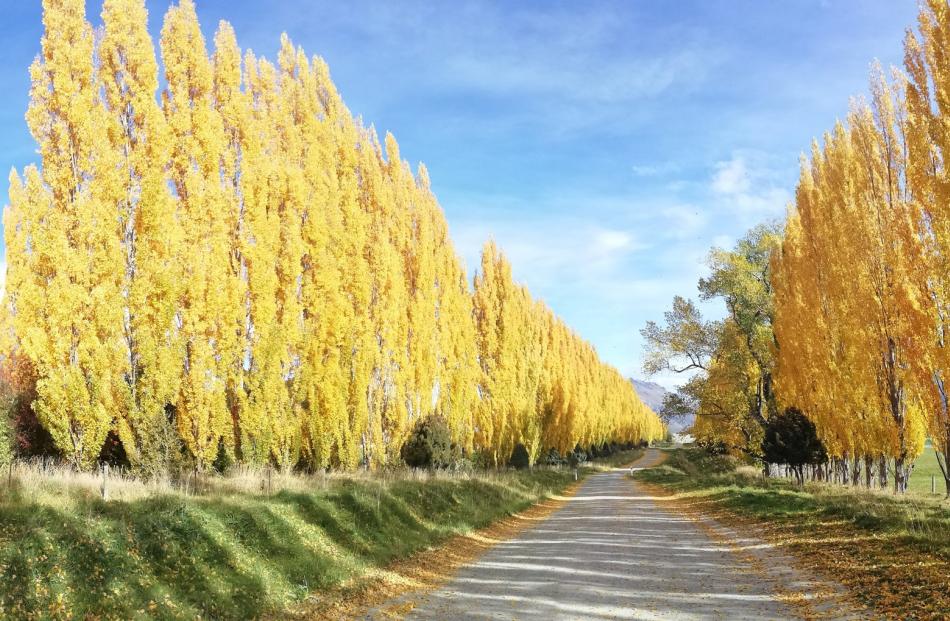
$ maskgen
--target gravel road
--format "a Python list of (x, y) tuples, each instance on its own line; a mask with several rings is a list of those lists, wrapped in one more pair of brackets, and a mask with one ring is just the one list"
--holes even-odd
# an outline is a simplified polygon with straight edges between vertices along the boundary
[[(789, 560), (765, 544), (742, 537), (717, 525), (690, 519), (662, 507), (663, 499), (653, 497), (628, 476), (629, 468), (590, 476), (567, 504), (542, 522), (510, 540), (498, 544), (471, 565), (461, 568), (451, 581), (439, 589), (409, 598), (407, 619), (431, 621), (499, 619), (523, 621), (637, 619), (722, 620), (799, 619), (801, 614), (775, 588), (792, 586), (797, 591), (828, 591), (830, 586), (789, 568)], [(845, 614), (838, 604), (825, 602), (820, 612), (837, 619), (862, 618), (862, 614)], [(663, 458), (661, 452), (652, 449), (635, 465), (640, 468), (653, 466)]]

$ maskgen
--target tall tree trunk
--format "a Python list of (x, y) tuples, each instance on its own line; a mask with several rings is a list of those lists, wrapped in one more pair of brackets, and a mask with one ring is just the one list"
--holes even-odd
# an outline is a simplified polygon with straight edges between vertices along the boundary
[(895, 469), (894, 478), (894, 489), (895, 493), (903, 493), (906, 488), (906, 484), (904, 470), (905, 457), (902, 453), (894, 458), (894, 465)]
[(950, 455), (950, 425), (948, 425), (948, 434), (943, 447), (939, 447), (934, 439), (934, 446), (938, 464), (944, 479), (945, 485), (946, 497), (950, 499), (950, 461), (947, 460)]

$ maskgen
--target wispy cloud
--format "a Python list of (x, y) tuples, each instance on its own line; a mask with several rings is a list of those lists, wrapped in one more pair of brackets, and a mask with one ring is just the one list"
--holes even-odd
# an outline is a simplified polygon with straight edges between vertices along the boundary
[[(642, 20), (640, 8), (621, 2), (533, 6), (499, 2), (463, 0), (449, 4), (409, 1), (398, 5), (355, 0), (347, 11), (301, 10), (293, 18), (299, 29), (310, 27), (355, 41), (372, 41), (375, 54), (392, 62), (425, 68), (403, 81), (386, 80), (386, 88), (380, 93), (395, 105), (424, 98), (448, 97), (457, 103), (456, 114), (479, 126), (495, 124), (505, 127), (545, 126), (553, 137), (613, 121), (615, 132), (648, 110), (634, 107), (674, 91), (679, 95), (695, 91), (705, 84), (728, 56), (726, 48), (705, 35), (702, 29), (682, 27), (673, 22), (642, 30), (635, 45), (630, 42), (630, 26)], [(485, 116), (485, 107), (505, 113)]]
[(634, 175), (638, 177), (655, 177), (666, 176), (681, 171), (680, 165), (672, 161), (632, 165), (631, 169)]
[(769, 165), (767, 158), (760, 154), (751, 154), (735, 153), (730, 159), (716, 163), (710, 183), (710, 191), (718, 197), (727, 208), (737, 212), (744, 222), (753, 219), (773, 218), (781, 215), (785, 206), (792, 198), (791, 192), (776, 180), (781, 175)]
[(490, 220), (464, 221), (452, 224), (452, 233), (459, 251), (463, 256), (471, 272), (478, 266), (481, 247), (488, 238), (494, 239), (512, 262), (515, 277), (540, 295), (560, 287), (568, 286), (576, 290), (599, 279), (609, 282), (616, 270), (627, 264), (630, 257), (646, 247), (633, 231), (596, 226), (577, 217), (529, 218), (500, 217)]
[(747, 192), (751, 184), (749, 179), (749, 175), (744, 158), (740, 156), (735, 156), (727, 161), (717, 163), (715, 167), (716, 171), (712, 180), (712, 187), (713, 191), (720, 194), (733, 195), (741, 194)]

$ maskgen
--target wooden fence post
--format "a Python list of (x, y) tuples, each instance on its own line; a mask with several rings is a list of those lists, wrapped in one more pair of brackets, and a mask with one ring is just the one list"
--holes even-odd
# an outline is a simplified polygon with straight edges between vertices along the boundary
[(101, 496), (104, 501), (108, 500), (107, 478), (109, 470), (109, 466), (106, 462), (106, 464), (102, 464), (100, 468), (102, 477), (101, 490)]

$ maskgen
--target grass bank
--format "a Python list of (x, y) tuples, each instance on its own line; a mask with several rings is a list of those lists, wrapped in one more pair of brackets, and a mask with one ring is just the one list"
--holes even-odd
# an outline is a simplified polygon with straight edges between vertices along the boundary
[[(5, 491), (0, 504), (0, 618), (75, 618), (246, 619), (283, 610), (315, 591), (333, 588), (456, 535), (483, 527), (563, 490), (574, 481), (573, 470), (536, 468), (532, 470), (465, 474), (408, 472), (385, 475), (344, 475), (295, 479), (279, 482), (276, 493), (253, 492), (258, 480), (251, 476), (215, 483), (205, 496), (190, 496), (161, 488), (157, 491), (113, 484), (113, 501), (103, 501), (92, 485), (94, 477), (78, 477), (75, 482), (33, 476)], [(616, 459), (632, 461), (635, 452)], [(580, 469), (584, 475), (596, 466)]]
[(846, 584), (859, 598), (889, 618), (912, 619), (943, 619), (950, 608), (950, 595), (946, 588), (950, 567), (950, 503), (918, 494), (896, 497), (886, 492), (851, 489), (835, 485), (807, 483), (802, 489), (785, 479), (763, 479), (754, 468), (744, 467), (728, 457), (710, 456), (700, 449), (672, 449), (664, 465), (634, 474), (639, 480), (668, 489), (684, 508), (701, 511), (725, 521), (753, 522), (764, 537), (785, 547), (805, 564)]

